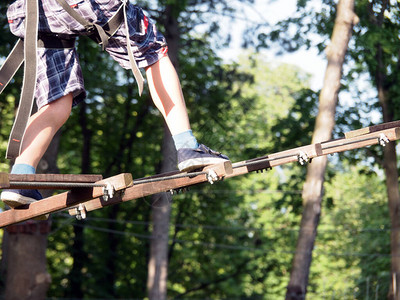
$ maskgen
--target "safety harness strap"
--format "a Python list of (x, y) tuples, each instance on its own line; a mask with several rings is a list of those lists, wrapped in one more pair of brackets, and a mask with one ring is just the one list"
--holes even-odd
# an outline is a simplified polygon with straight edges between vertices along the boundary
[(130, 43), (130, 37), (128, 24), (127, 19), (127, 0), (122, 0), (122, 4), (123, 3), (119, 9), (109, 21), (106, 25), (102, 27), (97, 24), (89, 22), (78, 13), (64, 0), (57, 0), (58, 3), (78, 22), (84, 27), (88, 36), (95, 41), (101, 45), (103, 50), (107, 47), (109, 38), (116, 32), (121, 25), (124, 20), (124, 24), (125, 22), (126, 36), (127, 50), (132, 71), (138, 86), (139, 94), (140, 96), (143, 91), (144, 81), (143, 77), (137, 65), (132, 53), (132, 49)]
[(19, 156), (23, 138), (26, 128), (28, 120), (31, 114), (36, 86), (37, 52), (38, 26), (39, 17), (38, 16), (38, 0), (26, 0), (27, 10), (25, 22), (24, 57), (25, 62), (24, 67), (24, 77), (21, 95), (15, 121), (11, 131), (6, 156), (9, 159)]
[(0, 95), (2, 92), (11, 80), (22, 64), (24, 60), (24, 43), (20, 38), (15, 45), (13, 49), (8, 56), (0, 69)]
[(57, 0), (58, 3), (62, 6), (65, 11), (83, 26), (84, 26), (85, 30), (85, 35), (87, 35), (90, 37), (94, 35), (98, 36), (101, 42), (103, 50), (108, 44), (108, 37), (102, 27), (96, 24), (89, 22), (78, 13), (64, 0)]
[[(24, 61), (24, 41), (20, 38), (16, 43), (0, 69), (0, 94), (2, 93), (21, 66)], [(61, 49), (74, 48), (75, 44), (75, 38), (69, 39), (61, 39), (54, 36), (41, 35), (39, 32), (39, 37), (37, 43), (37, 48), (56, 49)]]
[[(139, 95), (141, 95), (143, 91), (144, 80), (142, 75), (139, 69), (133, 56), (132, 48), (131, 46), (129, 28), (127, 18), (127, 14), (126, 10), (127, 6), (125, 2), (124, 1), (123, 8), (124, 22), (126, 30), (126, 36), (127, 50), (131, 66), (132, 71), (138, 86), (139, 91)], [(127, 0), (122, 0), (125, 1)]]
[(55, 49), (72, 49), (76, 46), (75, 45), (76, 38), (62, 38), (58, 35), (57, 34), (53, 34), (43, 33), (39, 32), (38, 43), (38, 48)]

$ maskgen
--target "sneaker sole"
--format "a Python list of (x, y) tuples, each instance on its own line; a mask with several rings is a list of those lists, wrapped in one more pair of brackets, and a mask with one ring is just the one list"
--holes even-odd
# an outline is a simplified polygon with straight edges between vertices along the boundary
[(11, 192), (8, 192), (6, 191), (1, 193), (1, 199), (4, 203), (13, 208), (23, 205), (26, 205), (37, 201), (37, 200), (27, 197)]
[[(37, 200), (27, 197), (11, 192), (2, 192), (0, 201), (1, 200), (11, 208), (15, 208), (19, 206), (30, 204), (36, 202)], [(41, 221), (46, 220), (49, 218), (49, 214), (44, 215), (33, 218), (33, 220)]]
[(227, 159), (215, 157), (210, 157), (206, 158), (202, 158), (188, 159), (178, 164), (178, 169), (183, 172), (187, 172), (190, 171), (204, 167), (228, 161)]

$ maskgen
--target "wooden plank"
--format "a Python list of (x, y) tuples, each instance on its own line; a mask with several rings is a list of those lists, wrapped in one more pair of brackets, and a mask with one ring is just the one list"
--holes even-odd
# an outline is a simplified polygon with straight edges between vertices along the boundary
[(331, 141), (322, 143), (322, 155), (326, 155), (336, 153), (352, 150), (369, 146), (374, 145), (379, 143), (379, 138), (383, 133), (387, 137), (389, 141), (395, 141), (400, 139), (400, 128), (393, 128), (374, 132), (360, 136), (356, 136), (351, 138), (341, 139)]
[[(5, 226), (24, 221), (41, 216), (63, 210), (67, 208), (75, 206), (81, 203), (104, 195), (103, 189), (99, 187), (93, 188), (82, 188), (76, 189), (47, 198), (33, 203), (29, 205), (20, 206), (16, 208), (5, 211), (1, 213), (0, 224), (0, 228)], [(97, 183), (108, 183), (117, 191), (121, 190), (132, 185), (132, 174), (125, 173), (96, 182)]]
[[(114, 190), (115, 191), (119, 191), (133, 185), (133, 178), (131, 174), (129, 173), (124, 173), (117, 175), (97, 182), (95, 183), (104, 184), (102, 183), (109, 184), (110, 184)], [(104, 195), (104, 192), (103, 187), (95, 187), (90, 189), (92, 190), (91, 198), (94, 198), (99, 197)], [(84, 190), (88, 188), (78, 188), (80, 189), (75, 189), (77, 190), (81, 189)]]
[[(123, 195), (118, 195), (106, 201), (102, 198), (98, 198), (85, 202), (84, 205), (86, 211), (90, 211), (123, 202), (132, 200), (154, 194), (190, 186), (208, 181), (207, 176), (203, 174), (200, 175), (177, 178), (165, 179), (161, 181), (140, 183), (140, 180), (136, 180), (134, 185), (124, 190)], [(210, 166), (204, 168), (203, 171), (206, 171), (213, 170), (220, 180), (233, 172), (231, 161), (227, 161), (222, 163)], [(159, 175), (147, 178), (147, 179), (165, 177), (169, 177), (162, 174)], [(72, 215), (76, 215), (76, 210), (73, 209), (68, 212)], [(191, 173), (178, 173), (182, 175), (189, 174)], [(174, 173), (174, 174), (168, 176), (178, 175)]]
[(9, 174), (7, 173), (0, 173), (0, 189), (3, 188), (9, 187)]
[[(161, 174), (143, 179), (133, 181), (130, 174), (126, 175), (122, 174), (113, 184), (116, 190), (120, 189), (124, 191), (119, 193), (113, 198), (107, 201), (101, 197), (104, 193), (102, 187), (76, 189), (69, 192), (54, 196), (23, 207), (1, 213), (0, 222), (1, 227), (17, 222), (49, 213), (77, 206), (80, 202), (85, 206), (88, 211), (115, 204), (136, 199), (153, 194), (198, 184), (207, 181), (207, 176), (200, 172), (190, 174), (172, 172), (172, 173)], [(400, 128), (388, 128), (390, 129), (379, 130), (350, 138), (340, 139), (305, 146), (276, 153), (258, 158), (232, 164), (228, 162), (218, 165), (210, 166), (203, 170), (212, 170), (216, 173), (218, 178), (228, 178), (248, 173), (254, 171), (273, 167), (297, 161), (299, 153), (305, 153), (309, 159), (316, 157), (346, 151), (369, 146), (379, 143), (379, 138), (382, 134), (390, 141), (394, 141), (400, 139)], [(75, 214), (75, 211), (70, 210), (70, 214)], [(105, 182), (110, 179), (106, 179), (99, 182)], [(152, 181), (147, 179), (157, 180), (157, 182)]]
[(298, 161), (297, 155), (301, 151), (307, 154), (307, 156), (311, 159), (315, 157), (352, 150), (373, 145), (378, 144), (380, 135), (384, 134), (390, 141), (394, 141), (400, 139), (400, 128), (393, 128), (385, 130), (377, 131), (372, 133), (347, 139), (340, 139), (311, 145), (283, 151), (273, 154), (255, 159), (239, 162), (233, 164), (233, 173), (227, 176), (227, 178), (235, 177), (237, 176), (246, 174), (250, 172), (267, 169), (281, 165)]
[(97, 174), (9, 174), (10, 181), (16, 181), (14, 182), (23, 181), (46, 182), (71, 182), (80, 183), (78, 182), (87, 183), (93, 183), (102, 180), (104, 176)]
[(238, 162), (233, 164), (233, 170), (232, 174), (227, 175), (227, 178), (235, 177), (241, 175), (260, 170), (272, 168), (277, 166), (298, 161), (298, 155), (302, 153), (306, 154), (309, 159), (322, 155), (321, 144), (317, 143), (283, 151), (254, 159)]
[(398, 127), (400, 127), (400, 120), (399, 120), (397, 121), (396, 121), (380, 124), (359, 129), (348, 132), (345, 133), (345, 138), (351, 138), (375, 132), (393, 128)]
[[(298, 156), (301, 152), (307, 155), (309, 159), (330, 154), (351, 150), (372, 145), (379, 143), (379, 136), (383, 134), (391, 141), (400, 139), (400, 128), (393, 128), (347, 139), (340, 139), (322, 143), (313, 144), (283, 151), (266, 156), (236, 163), (232, 165), (232, 172), (227, 172), (224, 177), (229, 178), (246, 174), (250, 172), (274, 167), (298, 161)], [(147, 183), (135, 185), (125, 190), (124, 194), (111, 200), (106, 202), (101, 199), (95, 199), (84, 204), (87, 211), (98, 209), (102, 207), (136, 199), (153, 194), (177, 188), (189, 186), (197, 183), (206, 181), (201, 175), (190, 179), (169, 179), (167, 178), (162, 181), (155, 183)], [(75, 215), (76, 211), (69, 210), (71, 215)], [(162, 174), (152, 177), (153, 178), (162, 177)]]
[(0, 189), (13, 188), (27, 188), (34, 189), (38, 188), (43, 189), (43, 187), (38, 187), (30, 185), (29, 186), (18, 183), (28, 182), (31, 184), (36, 183), (34, 182), (41, 183), (94, 183), (103, 179), (103, 175), (93, 174), (16, 174), (0, 173)]

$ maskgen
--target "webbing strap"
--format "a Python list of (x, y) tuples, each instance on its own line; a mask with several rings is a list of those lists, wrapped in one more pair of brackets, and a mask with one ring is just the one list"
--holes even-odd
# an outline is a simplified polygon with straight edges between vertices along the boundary
[(139, 91), (139, 95), (141, 95), (143, 91), (144, 80), (142, 75), (139, 69), (133, 56), (132, 48), (131, 46), (129, 28), (127, 18), (127, 14), (126, 10), (127, 6), (125, 2), (124, 2), (123, 6), (124, 16), (124, 21), (126, 32), (126, 36), (127, 50), (132, 71), (137, 83)]
[(56, 36), (44, 34), (39, 33), (38, 41), (37, 46), (38, 48), (53, 49), (73, 49), (75, 46), (75, 38), (63, 39)]
[(19, 39), (5, 61), (0, 69), (0, 94), (2, 93), (5, 88), (11, 80), (22, 64), (24, 60), (24, 42), (20, 39)]
[(120, 26), (122, 22), (121, 14), (123, 14), (126, 30), (126, 34), (127, 50), (132, 71), (138, 86), (139, 94), (140, 96), (143, 91), (144, 81), (143, 77), (137, 65), (132, 53), (132, 49), (130, 43), (130, 37), (128, 24), (127, 19), (127, 14), (126, 10), (127, 4), (127, 0), (122, 0), (122, 5), (110, 20), (102, 27), (99, 25), (88, 21), (84, 18), (76, 11), (64, 0), (57, 0), (58, 3), (78, 22), (84, 27), (88, 34), (88, 36), (97, 42), (101, 45), (103, 50), (107, 47), (109, 38), (117, 31)]
[(32, 109), (36, 84), (37, 54), (38, 17), (38, 0), (26, 0), (27, 9), (25, 22), (24, 57), (25, 62), (24, 67), (24, 77), (22, 90), (18, 109), (15, 121), (11, 131), (6, 156), (9, 159), (19, 156), (23, 138)]
[[(2, 93), (21, 66), (24, 61), (24, 41), (21, 39), (19, 39), (14, 46), (12, 50), (4, 62), (0, 69), (0, 94)], [(75, 39), (56, 39), (52, 37), (43, 36), (38, 38), (37, 48), (60, 49), (73, 48), (75, 44)]]
[(103, 49), (108, 45), (108, 37), (102, 27), (96, 24), (89, 22), (78, 13), (64, 0), (57, 0), (57, 1), (63, 8), (66, 11), (77, 21), (84, 27), (89, 36), (90, 36), (97, 33), (101, 41)]
[(64, 0), (57, 0), (57, 1), (63, 8), (66, 11), (77, 21), (82, 25), (84, 26), (87, 31), (93, 30), (93, 24), (88, 21), (84, 18), (78, 13)]

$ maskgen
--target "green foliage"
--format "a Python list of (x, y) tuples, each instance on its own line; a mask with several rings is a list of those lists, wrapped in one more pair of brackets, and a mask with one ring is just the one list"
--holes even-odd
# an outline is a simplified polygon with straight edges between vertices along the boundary
[[(389, 281), (388, 273), (390, 269), (389, 244), (389, 217), (385, 204), (385, 191), (381, 188), (385, 185), (374, 173), (380, 174), (382, 151), (378, 146), (350, 152), (340, 155), (340, 159), (355, 164), (369, 165), (355, 170), (348, 167), (335, 168), (335, 172), (350, 172), (357, 180), (343, 175), (346, 179), (334, 190), (344, 199), (356, 199), (357, 206), (352, 208), (352, 212), (363, 212), (363, 215), (341, 217), (341, 215), (335, 215), (339, 228), (349, 220), (353, 219), (362, 228), (367, 228), (371, 225), (373, 230), (351, 227), (348, 244), (343, 246), (338, 239), (332, 239), (338, 245), (338, 249), (346, 249), (349, 254), (347, 259), (337, 262), (338, 267), (355, 269), (354, 278), (349, 277), (348, 288), (342, 288), (339, 297), (352, 297), (361, 300), (375, 293), (377, 298), (385, 298)], [(389, 92), (388, 98), (392, 101), (389, 109), (394, 119), (398, 119), (398, 82), (398, 59), (399, 47), (398, 38), (399, 24), (398, 20), (399, 10), (394, 2), (378, 0), (374, 1), (355, 1), (355, 11), (360, 20), (354, 27), (353, 37), (349, 45), (348, 57), (344, 71), (343, 91), (350, 91), (353, 101), (340, 108), (337, 120), (339, 124), (336, 133), (366, 126), (376, 122), (379, 105), (377, 95), (373, 90), (379, 80)], [(327, 45), (327, 40), (331, 34), (337, 6), (332, 0), (323, 1), (320, 9), (309, 10), (310, 1), (298, 1), (298, 8), (295, 16), (278, 24), (270, 33), (271, 40), (279, 43), (285, 50), (296, 50), (302, 47), (317, 46), (322, 51)], [(334, 196), (328, 196), (329, 209), (335, 209)], [(344, 196), (341, 192), (350, 189), (349, 193), (360, 193), (360, 196)], [(328, 173), (330, 180), (337, 181), (331, 170)], [(352, 259), (354, 252), (360, 253), (358, 259)], [(318, 266), (321, 261), (313, 262), (313, 267)], [(333, 181), (327, 180), (329, 187)], [(346, 233), (340, 236), (345, 240)], [(381, 197), (375, 190), (381, 191)], [(296, 28), (295, 32), (289, 29)], [(314, 33), (318, 34), (317, 40)], [(338, 274), (345, 274), (339, 271)], [(349, 244), (352, 248), (348, 249)]]
[[(255, 299), (262, 297), (267, 294), (271, 297), (281, 297), (286, 283), (282, 278), (287, 276), (291, 259), (290, 253), (294, 248), (293, 232), (289, 229), (293, 224), (293, 216), (287, 211), (282, 211), (274, 209), (274, 202), (282, 196), (276, 189), (278, 185), (276, 172), (272, 171), (265, 177), (254, 175), (246, 177), (239, 181), (227, 182), (217, 189), (203, 187), (175, 200), (173, 212), (173, 219), (181, 221), (174, 229), (174, 237), (177, 243), (174, 248), (174, 255), (170, 263), (171, 296), (190, 298), (232, 298), (240, 296)], [(268, 188), (264, 186), (268, 181)]]
[[(280, 299), (284, 297), (296, 244), (302, 207), (301, 191), (306, 169), (292, 164), (261, 174), (252, 174), (227, 180), (216, 185), (201, 185), (173, 198), (169, 244), (168, 294), (170, 298), (221, 299), (233, 298), (252, 299)], [(233, 161), (244, 160), (311, 143), (318, 93), (309, 89), (309, 76), (294, 66), (269, 62), (262, 55), (247, 51), (237, 63), (225, 64), (210, 45), (219, 46), (229, 41), (229, 37), (218, 35), (219, 15), (210, 16), (208, 11), (234, 13), (232, 1), (171, 1), (146, 1), (156, 19), (162, 20), (165, 7), (172, 7), (180, 22), (181, 46), (179, 54), (181, 79), (193, 129), (200, 141), (228, 154)], [(389, 228), (382, 179), (366, 165), (367, 153), (358, 151), (345, 156), (333, 157), (327, 175), (322, 215), (310, 277), (309, 295), (311, 299), (340, 298), (364, 299), (366, 294), (378, 291), (379, 298), (384, 298), (387, 292), (389, 261)], [(130, 172), (136, 178), (154, 174), (161, 159), (162, 120), (146, 92), (139, 98), (130, 72), (124, 71), (94, 44), (82, 38), (78, 47), (88, 93), (86, 104), (74, 108), (71, 117), (63, 128), (58, 164), (62, 173), (99, 173), (107, 177), (122, 172)], [(53, 281), (47, 296), (54, 298), (145, 298), (151, 226), (150, 213), (152, 208), (148, 197), (90, 213), (88, 220), (78, 222), (61, 213), (54, 216), (47, 252), (48, 266)], [(306, 32), (325, 33), (319, 46), (321, 50), (332, 29), (335, 1), (324, 1), (321, 11), (310, 10), (310, 0), (298, 1), (299, 9), (290, 21), (300, 28), (294, 38), (288, 35), (296, 26), (282, 22), (279, 29), (268, 36), (262, 33), (260, 27), (252, 29), (258, 34), (260, 47), (269, 45), (270, 39), (283, 41), (286, 51), (313, 44), (304, 36)], [(4, 153), (13, 118), (14, 104), (19, 95), (20, 74), (0, 97), (0, 150)], [(341, 130), (361, 126), (360, 118), (370, 118), (370, 107), (361, 107), (361, 100), (356, 107), (343, 109), (338, 116), (337, 136)], [(371, 47), (380, 35), (387, 38), (383, 48), (386, 53), (397, 50), (393, 37), (386, 31), (371, 33), (370, 39), (361, 26), (357, 32)], [(356, 71), (346, 73), (347, 77), (356, 76), (359, 69), (365, 67), (364, 56), (374, 55), (358, 48), (358, 59), (353, 52)], [(5, 33), (0, 38), (0, 52), (2, 57), (8, 54), (15, 38)], [(7, 171), (8, 163), (4, 159), (0, 161), (0, 171)], [(195, 25), (210, 24), (200, 34)], [(388, 29), (395, 30), (395, 24), (387, 24)], [(397, 73), (393, 71), (389, 74), (395, 81)], [(365, 22), (365, 16), (360, 13), (361, 23)], [(7, 24), (2, 13), (1, 24)], [(393, 84), (393, 97), (398, 97)], [(379, 158), (380, 150), (372, 149)], [(0, 10), (6, 12), (4, 2)], [(351, 166), (362, 161), (363, 165)], [(305, 19), (299, 17), (306, 12)]]
[[(385, 186), (380, 177), (365, 170), (370, 171), (364, 166), (355, 166), (344, 164), (342, 172), (337, 172), (330, 182), (326, 186), (326, 198), (331, 200), (324, 205), (329, 205), (329, 210), (324, 209), (315, 248), (317, 253), (315, 257), (316, 261), (313, 265), (312, 272), (318, 272), (311, 276), (316, 280), (329, 280), (333, 283), (331, 287), (325, 286), (325, 290), (328, 294), (333, 292), (337, 295), (353, 295), (357, 299), (364, 299), (368, 292), (371, 296), (377, 290), (378, 299), (385, 298), (388, 292), (388, 270), (390, 270), (390, 220), (388, 216), (387, 200), (385, 194)], [(324, 267), (335, 270), (333, 278), (327, 278), (328, 274), (322, 275)], [(327, 260), (326, 254), (332, 255), (331, 259)], [(370, 285), (366, 286), (366, 281), (370, 281)], [(321, 288), (322, 283), (315, 285)], [(345, 270), (351, 270), (350, 274)]]

